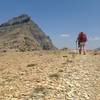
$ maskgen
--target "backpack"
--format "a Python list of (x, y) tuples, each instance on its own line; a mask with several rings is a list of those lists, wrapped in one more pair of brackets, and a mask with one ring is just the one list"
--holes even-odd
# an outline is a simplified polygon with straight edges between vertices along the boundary
[(81, 32), (78, 37), (78, 41), (81, 42), (86, 42), (87, 41), (87, 37), (85, 33)]

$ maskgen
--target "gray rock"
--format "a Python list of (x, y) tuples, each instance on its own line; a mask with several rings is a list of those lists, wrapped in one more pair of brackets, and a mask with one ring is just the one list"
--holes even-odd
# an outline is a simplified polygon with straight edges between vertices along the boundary
[(12, 18), (12, 19), (7, 22), (0, 25), (0, 51), (4, 50), (9, 51), (7, 50), (12, 50), (12, 49), (16, 51), (22, 51), (22, 52), (26, 51), (39, 50), (43, 49), (44, 50), (49, 50), (56, 49), (56, 48), (53, 44), (49, 36), (46, 35), (39, 27), (35, 22), (31, 20), (31, 19), (28, 15), (22, 14), (24, 15), (21, 15), (17, 17)]

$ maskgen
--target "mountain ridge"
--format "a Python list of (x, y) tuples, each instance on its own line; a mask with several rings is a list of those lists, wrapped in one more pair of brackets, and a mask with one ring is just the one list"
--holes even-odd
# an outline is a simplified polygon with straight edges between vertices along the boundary
[(53, 50), (57, 48), (53, 45), (52, 41), (49, 36), (46, 35), (42, 30), (35, 22), (31, 20), (31, 17), (27, 16), (29, 15), (23, 14), (17, 17), (15, 17), (0, 25), (0, 50), (2, 49), (6, 49), (6, 51), (10, 50), (15, 49), (18, 51), (25, 51), (40, 50), (50, 50), (54, 49)]

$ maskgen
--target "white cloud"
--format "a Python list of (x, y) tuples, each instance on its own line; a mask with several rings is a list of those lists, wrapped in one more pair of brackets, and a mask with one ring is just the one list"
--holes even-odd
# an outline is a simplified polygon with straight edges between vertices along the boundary
[(62, 36), (60, 37), (70, 37), (70, 35), (66, 33), (64, 33), (60, 35)]
[(89, 40), (94, 41), (96, 41), (100, 40), (100, 37), (94, 36), (96, 37), (90, 37)]

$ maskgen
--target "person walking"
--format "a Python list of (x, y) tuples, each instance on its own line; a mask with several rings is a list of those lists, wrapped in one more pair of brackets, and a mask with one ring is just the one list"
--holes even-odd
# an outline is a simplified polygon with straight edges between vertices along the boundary
[(86, 48), (85, 48), (87, 40), (87, 36), (86, 33), (82, 32), (80, 32), (77, 38), (76, 43), (78, 46), (79, 50), (79, 54), (82, 54), (82, 52), (85, 56), (86, 52)]

